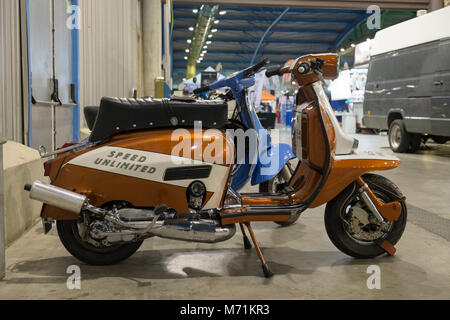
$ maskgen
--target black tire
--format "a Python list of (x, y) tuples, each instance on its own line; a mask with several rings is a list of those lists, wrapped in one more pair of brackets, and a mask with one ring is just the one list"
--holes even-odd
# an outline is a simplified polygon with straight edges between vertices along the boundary
[(59, 237), (62, 243), (69, 253), (81, 261), (91, 265), (109, 265), (117, 263), (128, 258), (138, 250), (143, 241), (139, 241), (131, 243), (98, 248), (91, 244), (82, 240), (78, 232), (77, 221), (73, 220), (67, 221), (57, 221), (57, 228)]
[(391, 122), (389, 127), (388, 136), (389, 143), (392, 150), (397, 153), (403, 153), (407, 152), (410, 146), (410, 136), (406, 130), (403, 120), (398, 119)]
[[(277, 224), (283, 227), (285, 227), (289, 226), (293, 224), (297, 221), (300, 216), (300, 213), (291, 213), (291, 218), (287, 221), (282, 221), (274, 222)], [(263, 182), (264, 183), (259, 184), (259, 192), (262, 193), (267, 193), (269, 192), (269, 188), (273, 182), (273, 179), (271, 179), (271, 180)]]
[(417, 152), (420, 148), (422, 138), (421, 134), (415, 134), (417, 133), (412, 134), (411, 132), (410, 137), (410, 144), (408, 150), (409, 153), (413, 153)]
[[(325, 225), (327, 233), (331, 241), (339, 250), (348, 255), (357, 258), (374, 258), (386, 252), (378, 245), (372, 241), (362, 244), (351, 237), (346, 231), (341, 217), (342, 211), (352, 192), (356, 192), (353, 183), (326, 205), (325, 216)], [(397, 186), (385, 177), (373, 174), (367, 174), (363, 176), (364, 180), (374, 192), (386, 202), (397, 200), (397, 197), (403, 197)], [(383, 236), (383, 239), (388, 241), (393, 245), (397, 244), (403, 233), (406, 225), (407, 217), (407, 209), (405, 203), (402, 201), (402, 212), (398, 220), (393, 223), (389, 232)]]

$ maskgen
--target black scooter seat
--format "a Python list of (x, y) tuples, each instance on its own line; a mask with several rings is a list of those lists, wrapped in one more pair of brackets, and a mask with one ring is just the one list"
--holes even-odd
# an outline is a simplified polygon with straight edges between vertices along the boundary
[(222, 100), (196, 100), (190, 97), (173, 97), (170, 99), (161, 99), (147, 98), (139, 99), (102, 97), (100, 107), (85, 107), (84, 112), (88, 126), (92, 131), (91, 135), (88, 139), (92, 142), (103, 140), (116, 134), (138, 130), (158, 128), (183, 127), (193, 127), (195, 122), (200, 121), (203, 128), (215, 128), (220, 129), (224, 127), (227, 121), (228, 109), (227, 103)]

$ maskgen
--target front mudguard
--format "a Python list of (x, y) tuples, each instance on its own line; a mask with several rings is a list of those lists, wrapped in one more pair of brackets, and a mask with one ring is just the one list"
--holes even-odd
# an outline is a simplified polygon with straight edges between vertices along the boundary
[(291, 159), (295, 158), (295, 156), (290, 145), (281, 143), (283, 144), (272, 145), (272, 147), (259, 155), (257, 164), (256, 164), (252, 174), (251, 184), (256, 185), (266, 181), (270, 180), (276, 176), (282, 169), (287, 162)]

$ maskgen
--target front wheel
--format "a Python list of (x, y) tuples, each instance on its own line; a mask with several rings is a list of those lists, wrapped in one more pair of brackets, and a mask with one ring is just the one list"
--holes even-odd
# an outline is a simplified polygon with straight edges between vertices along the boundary
[[(339, 250), (348, 255), (358, 258), (374, 258), (386, 252), (376, 243), (382, 240), (386, 240), (393, 245), (397, 243), (402, 235), (406, 225), (407, 213), (407, 209), (405, 203), (401, 201), (402, 211), (398, 220), (393, 222), (388, 221), (381, 223), (377, 220), (359, 197), (358, 188), (357, 183), (353, 183), (348, 187), (335, 198), (327, 204), (325, 212), (325, 225), (328, 236), (333, 243)], [(373, 174), (367, 174), (362, 177), (372, 190), (382, 201), (387, 202), (398, 200), (403, 196), (397, 186), (385, 177)]]
[(76, 258), (90, 265), (109, 265), (117, 263), (129, 257), (139, 249), (143, 241), (138, 241), (130, 243), (111, 245), (92, 239), (89, 235), (85, 235), (83, 224), (73, 220), (66, 221), (57, 221), (57, 227), (59, 238), (66, 249)]

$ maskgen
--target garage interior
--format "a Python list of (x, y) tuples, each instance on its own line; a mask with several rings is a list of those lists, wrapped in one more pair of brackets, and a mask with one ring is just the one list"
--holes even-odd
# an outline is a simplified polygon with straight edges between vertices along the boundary
[[(450, 101), (450, 66), (448, 61), (432, 59), (429, 53), (417, 56), (421, 51), (432, 52), (431, 43), (439, 43), (436, 52), (450, 49), (450, 2), (438, 0), (398, 0), (294, 1), (142, 0), (8, 0), (0, 2), (0, 169), (0, 299), (105, 299), (198, 299), (202, 300), (253, 299), (450, 299), (450, 181)], [(23, 186), (37, 180), (49, 183), (49, 177), (44, 175), (44, 155), (89, 139), (91, 132), (84, 111), (86, 107), (99, 106), (102, 97), (171, 99), (172, 95), (188, 99), (194, 95), (193, 91), (234, 74), (266, 58), (270, 60), (269, 66), (289, 66), (297, 57), (328, 52), (339, 55), (339, 79), (325, 81), (327, 94), (342, 130), (359, 142), (357, 150), (398, 157), (402, 163), (398, 168), (379, 173), (395, 183), (406, 197), (407, 225), (393, 257), (385, 254), (375, 258), (355, 259), (338, 250), (329, 239), (324, 222), (325, 205), (303, 211), (296, 223), (284, 227), (269, 221), (252, 223), (258, 243), (274, 277), (263, 277), (257, 251), (245, 249), (239, 227), (231, 240), (212, 244), (178, 241), (154, 236), (146, 240), (135, 254), (120, 263), (104, 266), (89, 265), (73, 257), (59, 240), (56, 225), (45, 235), (41, 217), (42, 202), (31, 200)], [(248, 94), (261, 122), (276, 143), (291, 145), (296, 94), (301, 88), (294, 78), (281, 76), (273, 81), (261, 74)], [(371, 63), (409, 54), (408, 47), (419, 48), (413, 52), (420, 60), (399, 68), (406, 74), (410, 65), (416, 70), (424, 70), (425, 63), (445, 67), (418, 77), (417, 88), (424, 80), (434, 91), (427, 96), (420, 91), (411, 97), (399, 89), (386, 90), (377, 86), (401, 80), (387, 70), (382, 73), (386, 78), (374, 78)], [(423, 37), (433, 34), (430, 44), (415, 41), (413, 34), (408, 46), (393, 42), (393, 34), (407, 28), (420, 28), (428, 14), (447, 23), (436, 32), (427, 30), (428, 24), (423, 23)], [(406, 106), (416, 104), (414, 99), (428, 99), (425, 106), (420, 100), (419, 113), (410, 115), (396, 107), (387, 107), (394, 95)], [(81, 269), (81, 288), (68, 289), (68, 267), (75, 265)], [(369, 289), (370, 266), (380, 267), (381, 288)], [(239, 193), (258, 193), (261, 188), (248, 181)], [(232, 116), (235, 105), (232, 100), (228, 105), (228, 116)], [(196, 98), (208, 100), (209, 96), (202, 94)]]

